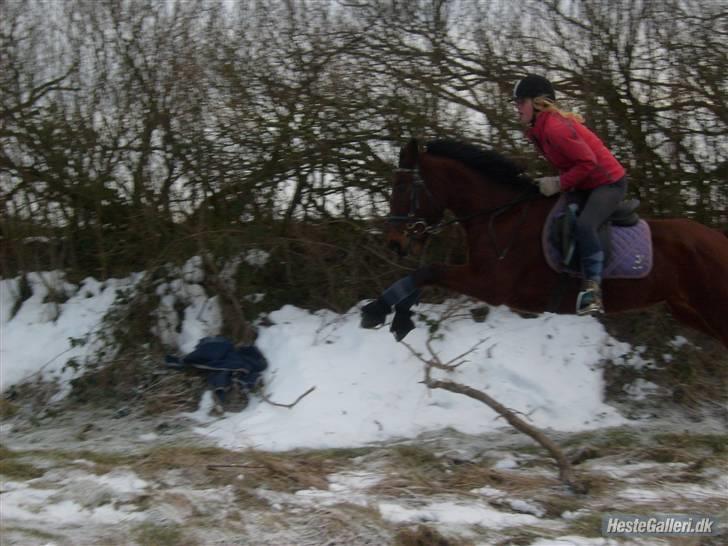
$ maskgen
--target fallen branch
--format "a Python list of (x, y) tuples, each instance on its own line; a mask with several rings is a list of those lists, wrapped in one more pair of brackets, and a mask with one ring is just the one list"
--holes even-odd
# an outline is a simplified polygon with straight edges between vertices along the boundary
[(519, 418), (513, 412), (493, 398), (480, 390), (458, 383), (447, 381), (427, 379), (424, 383), (430, 388), (439, 388), (470, 397), (487, 405), (507, 420), (509, 424), (521, 432), (531, 437), (549, 452), (558, 464), (560, 480), (568, 485), (573, 489), (580, 489), (576, 482), (570, 463), (559, 446), (539, 429)]
[(315, 390), (315, 385), (302, 394), (293, 402), (289, 404), (278, 403), (273, 401), (267, 396), (262, 391), (260, 394), (261, 398), (268, 403), (274, 406), (281, 407), (285, 407), (290, 409), (294, 407), (298, 403), (306, 396)]
[(447, 362), (443, 363), (431, 345), (433, 338), (431, 334), (425, 344), (430, 356), (429, 360), (404, 342), (404, 344), (412, 354), (425, 364), (425, 378), (423, 382), (428, 388), (445, 390), (455, 393), (464, 395), (479, 401), (488, 406), (505, 419), (512, 426), (519, 431), (529, 436), (544, 448), (555, 460), (559, 468), (559, 479), (574, 491), (580, 493), (585, 491), (584, 486), (576, 481), (571, 464), (559, 446), (542, 431), (517, 416), (515, 411), (508, 408), (483, 391), (462, 384), (447, 380), (434, 380), (431, 375), (432, 368), (444, 370), (449, 373), (466, 361), (463, 359), (489, 338), (482, 339), (468, 350), (455, 357)]

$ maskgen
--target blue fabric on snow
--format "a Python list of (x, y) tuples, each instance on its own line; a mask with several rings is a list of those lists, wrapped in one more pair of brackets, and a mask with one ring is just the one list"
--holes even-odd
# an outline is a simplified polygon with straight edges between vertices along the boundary
[(206, 372), (208, 383), (223, 402), (225, 394), (233, 384), (237, 383), (242, 390), (249, 390), (255, 387), (260, 377), (261, 372), (267, 368), (267, 361), (259, 349), (254, 346), (235, 347), (231, 340), (221, 336), (203, 337), (192, 352), (181, 358), (171, 355), (165, 356), (165, 361), (168, 367), (178, 369), (195, 369)]

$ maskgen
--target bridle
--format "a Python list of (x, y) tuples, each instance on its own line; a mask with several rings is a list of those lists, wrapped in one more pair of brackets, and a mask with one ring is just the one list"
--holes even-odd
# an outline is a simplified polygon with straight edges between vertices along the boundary
[[(411, 173), (412, 177), (410, 199), (410, 210), (406, 216), (398, 215), (391, 215), (386, 218), (387, 222), (393, 224), (405, 224), (404, 231), (408, 237), (420, 238), (430, 234), (439, 232), (442, 227), (442, 223), (432, 226), (429, 225), (424, 217), (417, 216), (416, 213), (420, 206), (421, 195), (424, 193), (431, 202), (435, 202), (433, 195), (424, 183), (418, 168), (405, 168), (399, 167), (395, 172)], [(394, 187), (406, 184), (408, 182), (397, 182)]]
[[(398, 215), (390, 215), (385, 220), (391, 224), (405, 224), (404, 233), (408, 238), (421, 240), (431, 234), (437, 234), (445, 227), (455, 223), (464, 223), (476, 217), (485, 215), (489, 215), (488, 229), (490, 237), (499, 260), (503, 259), (512, 247), (518, 233), (515, 234), (512, 241), (503, 250), (499, 251), (495, 235), (494, 222), (497, 217), (514, 206), (541, 197), (541, 193), (533, 193), (529, 188), (505, 204), (475, 212), (464, 217), (458, 217), (445, 221), (441, 221), (433, 225), (429, 225), (424, 217), (417, 216), (416, 212), (420, 205), (421, 194), (425, 193), (432, 203), (436, 203), (434, 197), (424, 182), (418, 168), (405, 168), (399, 167), (395, 172), (411, 173), (412, 177), (410, 200), (410, 210), (406, 216)], [(517, 230), (526, 222), (527, 206), (523, 212)], [(407, 182), (397, 182), (394, 187), (405, 184)]]

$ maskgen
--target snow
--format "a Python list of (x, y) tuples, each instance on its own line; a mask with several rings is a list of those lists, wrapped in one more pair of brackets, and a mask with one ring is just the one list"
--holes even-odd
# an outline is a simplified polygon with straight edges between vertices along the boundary
[[(22, 484), (15, 482), (3, 482), (2, 518), (38, 522), (53, 521), (59, 527), (91, 523), (109, 525), (131, 520), (144, 520), (144, 514), (135, 510), (135, 506), (127, 502), (142, 493), (146, 483), (131, 473), (124, 473), (107, 480), (87, 473), (77, 472), (65, 480), (65, 486), (60, 492), (52, 489), (43, 489), (40, 479)], [(100, 501), (98, 491), (90, 499), (88, 492), (93, 484), (105, 486), (104, 494), (109, 497), (113, 496), (118, 500), (113, 504), (94, 505)], [(31, 487), (34, 483), (38, 481), (38, 487)]]
[(540, 520), (532, 515), (522, 514), (511, 514), (497, 510), (485, 503), (474, 502), (470, 504), (463, 504), (445, 501), (431, 503), (421, 507), (411, 508), (399, 504), (389, 503), (380, 503), (379, 510), (383, 518), (395, 523), (423, 523), (435, 521), (446, 524), (457, 524), (478, 525), (489, 528), (496, 529), (515, 526), (543, 524)]
[(624, 391), (634, 400), (638, 401), (645, 400), (650, 396), (660, 391), (660, 387), (654, 383), (640, 378), (638, 378), (630, 384), (624, 387)]
[(76, 365), (91, 356), (96, 356), (101, 347), (102, 319), (117, 296), (117, 291), (131, 288), (139, 279), (139, 275), (120, 280), (112, 279), (102, 283), (88, 277), (77, 285), (67, 282), (62, 272), (29, 273), (27, 277), (32, 293), (13, 314), (13, 310), (20, 297), (20, 279), (0, 279), (0, 392), (13, 385), (40, 377), (46, 381), (58, 381), (61, 387), (60, 395), (67, 393), (70, 380), (76, 377), (80, 371)]
[[(327, 310), (310, 311), (287, 305), (271, 313), (259, 325), (257, 344), (270, 363), (264, 377), (267, 398), (288, 405), (312, 388), (293, 408), (273, 406), (255, 395), (244, 412), (210, 416), (213, 401), (209, 391), (200, 399), (198, 412), (187, 415), (197, 420), (196, 432), (229, 449), (277, 451), (364, 446), (401, 439), (413, 439), (424, 433), (450, 428), (466, 434), (486, 433), (506, 426), (495, 413), (476, 400), (442, 390), (430, 390), (423, 384), (425, 360), (434, 356), (428, 353), (428, 322), (448, 315), (429, 344), (441, 362), (463, 362), (453, 371), (433, 370), (434, 377), (454, 380), (484, 391), (541, 427), (561, 431), (577, 431), (619, 425), (627, 420), (604, 401), (604, 381), (601, 364), (606, 358), (623, 358), (622, 365), (641, 365), (634, 349), (611, 338), (598, 321), (588, 317), (542, 315), (526, 319), (504, 307), (491, 307), (485, 322), (474, 322), (468, 310), (483, 303), (455, 299), (445, 304), (424, 304), (416, 307), (417, 328), (406, 337), (406, 344), (396, 343), (388, 329), (366, 330), (359, 328), (360, 301), (343, 315)], [(20, 302), (20, 278), (0, 280), (0, 388), (4, 391), (29, 380), (57, 382), (59, 399), (70, 391), (70, 381), (84, 371), (85, 362), (104, 362), (96, 355), (101, 347), (113, 356), (103, 321), (120, 292), (133, 292), (145, 274), (101, 282), (88, 278), (74, 285), (60, 271), (28, 274), (31, 296)], [(83, 461), (69, 476), (55, 476), (60, 491), (42, 487), (53, 471), (33, 481), (3, 483), (2, 517), (14, 520), (55, 521), (59, 527), (92, 523), (114, 525), (120, 522), (175, 519), (174, 510), (159, 506), (154, 511), (141, 511), (138, 504), (154, 485), (123, 469), (100, 476), (90, 473), (94, 464)], [(484, 526), (495, 529), (544, 523), (544, 508), (530, 499), (507, 498), (500, 490), (486, 487), (472, 490), (479, 495), (467, 502), (433, 498), (430, 503), (408, 503), (407, 499), (378, 500), (373, 505), (385, 520), (395, 523), (437, 522), (445, 526)], [(218, 334), (223, 323), (218, 300), (205, 292), (202, 259), (192, 259), (155, 287), (160, 300), (151, 332), (181, 355), (191, 350), (201, 337)], [(373, 506), (366, 490), (383, 478), (375, 473), (350, 471), (330, 475), (328, 490), (307, 489), (291, 494), (262, 490), (256, 493), (275, 507), (293, 504), (325, 506), (343, 502)], [(611, 545), (610, 540), (565, 537), (539, 540), (534, 545)], [(505, 455), (495, 463), (495, 469), (516, 469), (518, 459)], [(237, 263), (256, 267), (266, 256), (249, 254)], [(137, 436), (140, 442), (154, 442), (159, 437), (151, 431)], [(502, 511), (489, 503), (489, 498), (502, 500), (512, 511)], [(620, 493), (638, 501), (637, 491), (625, 490)], [(638, 392), (649, 392), (651, 386), (643, 383)], [(452, 314), (453, 306), (462, 307), (462, 312)]]
[[(277, 407), (255, 397), (246, 410), (216, 419), (208, 416), (212, 402), (208, 395), (200, 403), (198, 431), (228, 448), (279, 451), (301, 448), (357, 447), (399, 438), (413, 438), (423, 433), (450, 427), (467, 434), (480, 434), (504, 426), (495, 413), (476, 400), (441, 390), (430, 390), (422, 384), (424, 368), (421, 358), (431, 358), (427, 350), (428, 330), (424, 320), (436, 320), (458, 303), (466, 310), (476, 302), (460, 301), (437, 305), (421, 305), (416, 308), (419, 327), (406, 338), (407, 345), (395, 342), (388, 329), (366, 330), (359, 328), (359, 303), (343, 315), (326, 310), (312, 312), (288, 305), (271, 313), (256, 342), (271, 364), (265, 373), (266, 395), (278, 403), (292, 403), (310, 388), (314, 389), (292, 408)], [(485, 322), (476, 322), (464, 311), (443, 322), (431, 346), (443, 363), (465, 353), (464, 363), (451, 373), (438, 370), (435, 376), (454, 380), (485, 391), (505, 405), (527, 415), (534, 425), (568, 432), (622, 424), (624, 420), (615, 409), (603, 402), (604, 381), (600, 364), (605, 357), (632, 350), (610, 338), (600, 323), (592, 318), (546, 314), (526, 319), (504, 307), (493, 307)], [(59, 272), (28, 275), (33, 293), (11, 317), (19, 292), (19, 279), (0, 280), (2, 315), (2, 389), (32, 378), (58, 381), (62, 393), (68, 392), (68, 382), (82, 372), (82, 362), (99, 347), (103, 316), (112, 306), (118, 289), (132, 290), (142, 275), (100, 283), (89, 278), (74, 286)], [(192, 258), (180, 269), (178, 277), (159, 284), (156, 289), (160, 300), (153, 332), (181, 354), (191, 351), (201, 337), (218, 334), (223, 322), (217, 298), (204, 292), (202, 260)], [(63, 292), (68, 299), (61, 304), (45, 301), (50, 291)], [(513, 468), (518, 462), (505, 459), (497, 467)], [(86, 345), (74, 343), (72, 339), (87, 339)]]
[(546, 510), (541, 506), (539, 504), (519, 499), (509, 500), (509, 505), (514, 511), (522, 513), (532, 514), (540, 518), (546, 514)]
[[(494, 413), (478, 402), (450, 392), (428, 390), (423, 384), (423, 363), (403, 345), (396, 343), (386, 329), (372, 331), (359, 329), (358, 306), (342, 316), (328, 311), (309, 312), (289, 305), (269, 315), (274, 324), (261, 330), (257, 343), (271, 364), (266, 376), (267, 392), (278, 403), (291, 403), (312, 386), (316, 389), (290, 410), (256, 400), (242, 413), (229, 415), (199, 431), (214, 437), (225, 447), (287, 450), (299, 447), (321, 448), (361, 446), (400, 437), (412, 438), (427, 431), (451, 427), (464, 433), (477, 434), (503, 426)], [(449, 378), (485, 390), (506, 405), (527, 414), (536, 425), (570, 431), (617, 424), (623, 421), (616, 411), (603, 403), (603, 378), (599, 365), (602, 347), (610, 341), (599, 322), (590, 319), (544, 315), (535, 319), (524, 319), (503, 307), (493, 309), (485, 324), (461, 318), (444, 324), (444, 337), (431, 343), (442, 361), (446, 361), (485, 340)], [(422, 325), (405, 339), (417, 351), (426, 355), (427, 329)], [(445, 305), (421, 305), (417, 311), (435, 319), (445, 310)]]

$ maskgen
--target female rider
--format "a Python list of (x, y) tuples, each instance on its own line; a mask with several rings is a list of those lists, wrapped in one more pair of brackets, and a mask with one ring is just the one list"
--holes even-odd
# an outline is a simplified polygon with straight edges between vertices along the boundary
[(597, 232), (598, 227), (612, 214), (626, 193), (627, 185), (625, 170), (596, 135), (583, 125), (583, 118), (577, 114), (562, 111), (557, 107), (554, 88), (550, 81), (539, 75), (530, 74), (518, 81), (514, 87), (513, 96), (521, 123), (526, 127), (526, 135), (551, 165), (559, 171), (560, 175), (537, 178), (541, 193), (548, 196), (567, 191), (567, 201), (578, 205), (580, 211), (575, 226), (576, 243), (581, 259), (583, 282), (577, 301), (576, 313), (580, 315), (604, 313), (601, 292), (604, 253)]

